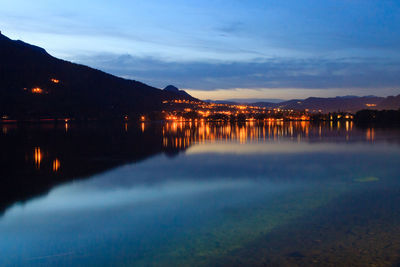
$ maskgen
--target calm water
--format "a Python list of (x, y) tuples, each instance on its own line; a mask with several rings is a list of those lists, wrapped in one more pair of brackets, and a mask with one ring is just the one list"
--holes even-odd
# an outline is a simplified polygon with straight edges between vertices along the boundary
[(298, 266), (321, 265), (391, 266), (400, 264), (400, 129), (358, 128), (351, 123), (311, 125), (304, 123), (263, 124), (249, 123), (243, 125), (178, 123), (80, 125), (74, 124), (0, 125), (1, 170), (0, 223), (0, 265), (14, 265), (36, 266), (47, 265), (68, 266), (109, 265), (150, 266), (223, 266), (246, 265)]

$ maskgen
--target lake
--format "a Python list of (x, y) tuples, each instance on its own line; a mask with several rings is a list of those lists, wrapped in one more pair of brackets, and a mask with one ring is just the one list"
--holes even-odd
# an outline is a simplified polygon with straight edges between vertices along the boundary
[(392, 266), (400, 263), (400, 128), (356, 127), (352, 122), (312, 124), (308, 122), (247, 122), (243, 124), (193, 122), (156, 123), (88, 123), (8, 124), (0, 125), (1, 160), (0, 233), (0, 265), (5, 266), (88, 266), (92, 265), (105, 266), (307, 266)]

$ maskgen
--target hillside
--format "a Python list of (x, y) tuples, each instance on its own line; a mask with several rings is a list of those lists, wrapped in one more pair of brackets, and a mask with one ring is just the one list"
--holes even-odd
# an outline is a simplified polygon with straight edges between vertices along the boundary
[(172, 92), (181, 96), (186, 97), (191, 97), (186, 91), (178, 89), (178, 88), (172, 85), (170, 85), (166, 86), (163, 90), (168, 92)]
[(19, 41), (13, 41), (0, 33), (0, 116), (18, 119), (28, 119), (64, 117), (83, 118), (116, 118), (126, 115), (136, 116), (141, 113), (160, 110), (163, 100), (180, 99), (194, 99), (189, 95), (166, 90), (160, 90), (137, 81), (120, 78), (92, 68), (58, 59), (50, 55), (42, 48)]
[(348, 112), (355, 112), (364, 109), (377, 109), (381, 110), (386, 109), (400, 109), (400, 95), (396, 96), (397, 97), (392, 96), (386, 97), (366, 96), (362, 97), (352, 96), (337, 97), (331, 98), (323, 98), (311, 97), (303, 100), (299, 99), (292, 100), (286, 101), (280, 103), (260, 102), (254, 103), (251, 105), (270, 108), (277, 108), (299, 110), (303, 110), (307, 109), (312, 112), (316, 112), (320, 111), (324, 113), (341, 111)]

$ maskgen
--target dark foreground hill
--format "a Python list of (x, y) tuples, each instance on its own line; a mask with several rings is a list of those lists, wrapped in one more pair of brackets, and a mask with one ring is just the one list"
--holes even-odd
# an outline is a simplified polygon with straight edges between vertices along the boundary
[(61, 60), (51, 56), (44, 49), (19, 41), (13, 41), (0, 33), (0, 116), (5, 118), (22, 119), (55, 118), (71, 117), (79, 119), (94, 118), (118, 118), (125, 115), (137, 116), (143, 113), (160, 110), (163, 100), (179, 99), (194, 100), (190, 95), (167, 90), (161, 90), (136, 81), (120, 78), (89, 67)]

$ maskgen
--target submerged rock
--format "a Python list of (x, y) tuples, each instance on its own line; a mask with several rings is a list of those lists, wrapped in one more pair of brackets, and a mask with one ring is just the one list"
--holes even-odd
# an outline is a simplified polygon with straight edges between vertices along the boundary
[(287, 255), (288, 257), (297, 258), (303, 258), (306, 256), (301, 253), (297, 251), (296, 251), (288, 254)]
[(370, 177), (366, 177), (354, 179), (355, 182), (372, 182), (379, 181), (379, 178), (371, 176)]

